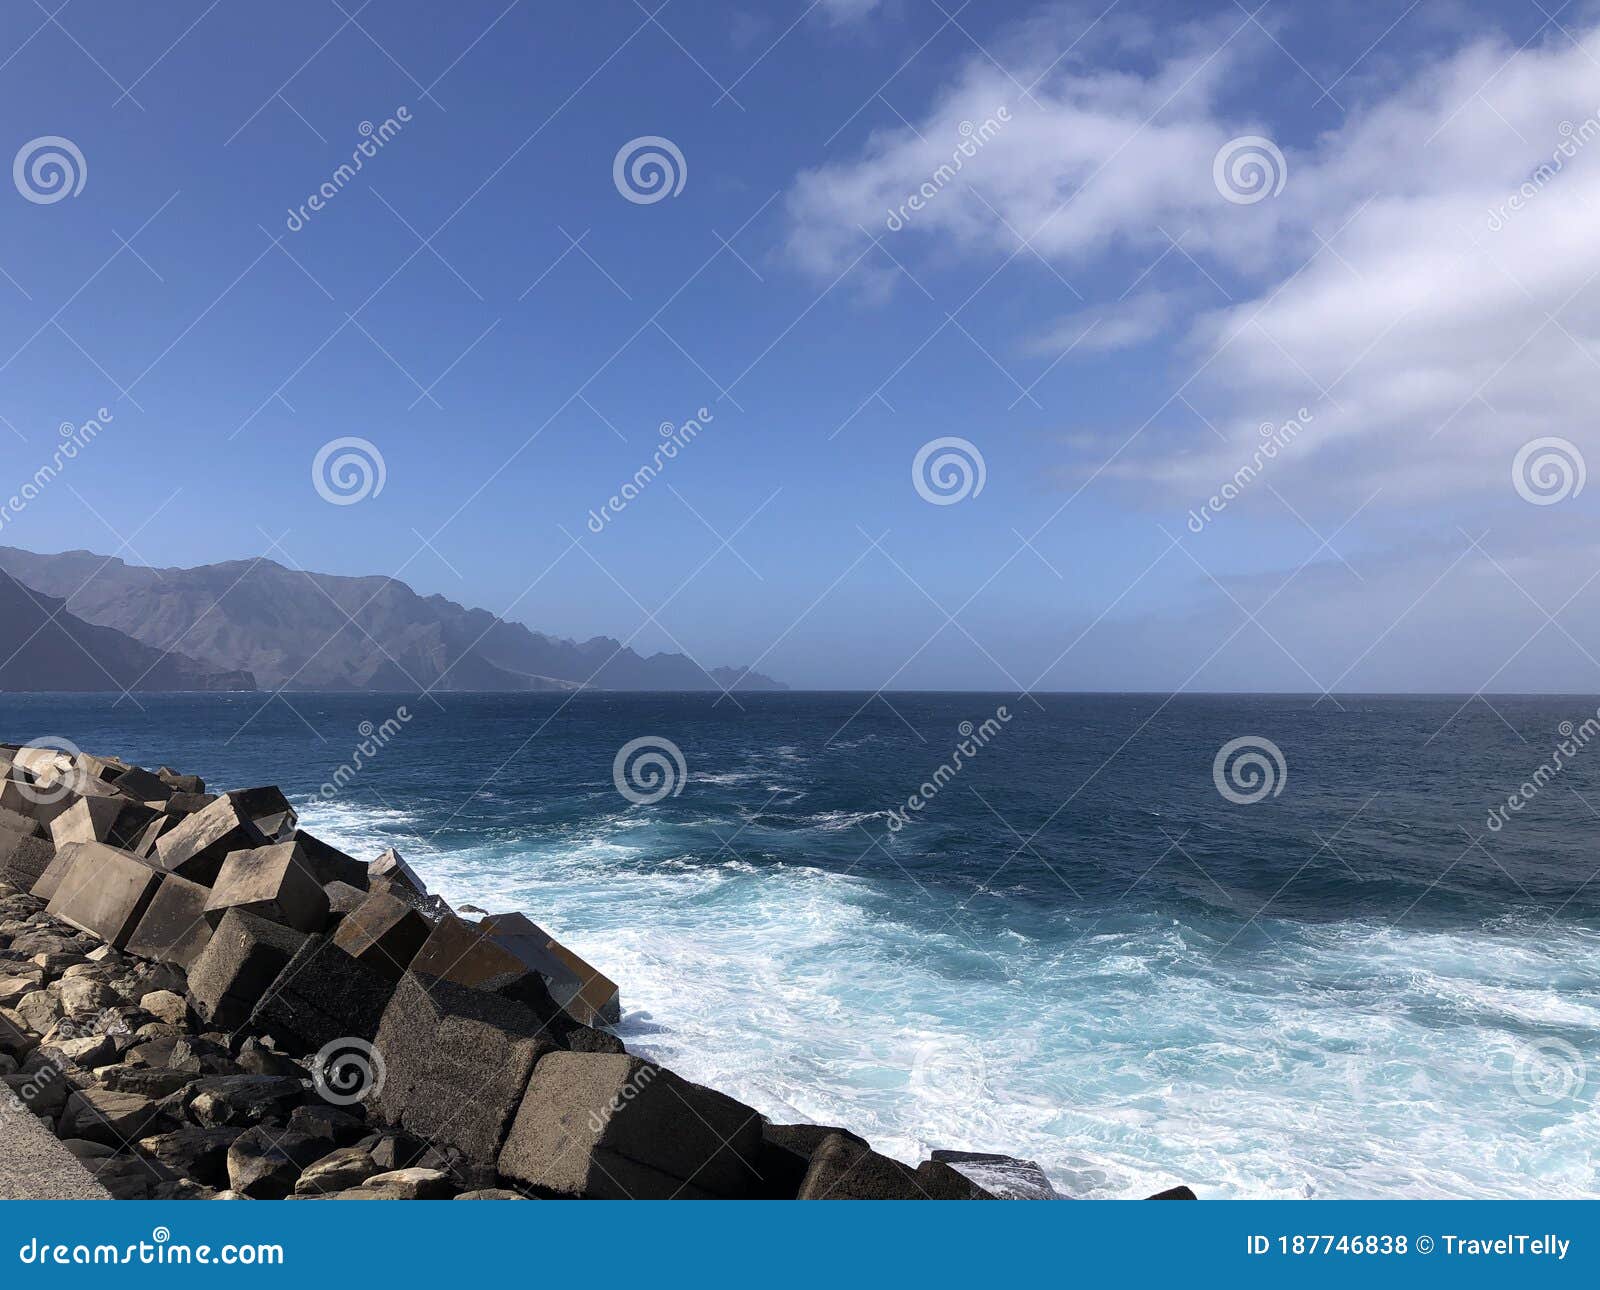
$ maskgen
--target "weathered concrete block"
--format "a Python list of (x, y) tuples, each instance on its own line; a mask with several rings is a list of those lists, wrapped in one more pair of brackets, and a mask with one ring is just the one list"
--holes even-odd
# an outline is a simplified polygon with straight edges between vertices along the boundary
[(218, 874), (206, 907), (206, 918), (215, 926), (229, 909), (235, 908), (307, 933), (322, 931), (328, 919), (328, 898), (297, 844), (289, 842), (228, 854)]
[(219, 800), (217, 795), (201, 792), (191, 793), (177, 790), (166, 804), (166, 812), (180, 816), (185, 816), (197, 813)]
[(0, 879), (21, 891), (31, 891), (47, 871), (56, 854), (53, 842), (43, 837), (29, 835), (9, 829), (0, 829)]
[(373, 1043), (385, 1063), (386, 1077), (375, 1107), (382, 1118), (404, 1128), (446, 1155), (468, 1180), (477, 1185), (492, 1185), (500, 1148), (538, 1055), (550, 1049), (546, 1041), (532, 1037), (538, 1023), (526, 1007), (495, 995), (408, 973), (399, 981)]
[(76, 759), (77, 770), (109, 783), (114, 783), (130, 766), (120, 757), (102, 757), (81, 752)]
[(300, 847), (305, 860), (320, 883), (324, 885), (337, 881), (364, 891), (368, 885), (367, 865), (304, 830), (295, 829), (293, 839)]
[[(0, 807), (31, 818), (48, 830), (50, 824), (56, 817), (70, 808), (82, 795), (65, 788), (58, 788), (42, 799), (35, 793), (14, 780), (8, 779), (0, 783)], [(107, 793), (113, 791), (107, 786)]]
[(58, 848), (68, 843), (105, 843), (125, 804), (122, 800), (112, 797), (82, 797), (50, 823), (50, 835)]
[(620, 1002), (616, 984), (521, 913), (486, 916), (479, 925), (483, 931), (544, 977), (553, 998), (576, 1020), (586, 1025), (616, 1024), (620, 1019)]
[(993, 1199), (988, 1192), (943, 1162), (929, 1161), (914, 1168), (868, 1149), (859, 1142), (833, 1133), (813, 1151), (809, 1168), (797, 1198), (804, 1200), (850, 1199), (939, 1200)]
[(225, 796), (234, 802), (241, 815), (255, 823), (270, 841), (284, 840), (292, 836), (297, 824), (297, 814), (277, 785), (229, 791)]
[(0, 806), (0, 829), (22, 834), (26, 836), (43, 837), (49, 836), (47, 831), (32, 817)]
[(368, 866), (370, 879), (380, 879), (402, 884), (418, 895), (427, 895), (427, 887), (420, 878), (394, 847), (387, 849)]
[(396, 978), (405, 971), (417, 952), (428, 939), (430, 928), (426, 920), (408, 905), (388, 893), (371, 893), (362, 903), (344, 917), (334, 935), (334, 943), (355, 959)]
[(226, 857), (232, 852), (250, 850), (267, 845), (267, 840), (230, 797), (222, 797), (187, 818), (156, 840), (156, 857), (162, 868), (205, 885), (212, 885)]
[(69, 865), (47, 907), (48, 913), (119, 948), (123, 948), (154, 897), (162, 875), (149, 861), (98, 843), (72, 843), (59, 849), (58, 856), (70, 855)]
[(150, 804), (164, 804), (172, 797), (173, 789), (153, 773), (141, 767), (134, 766), (126, 770), (115, 779), (114, 786), (122, 796), (135, 802)]
[(148, 908), (124, 947), (129, 953), (190, 969), (212, 939), (213, 928), (204, 915), (205, 905), (211, 894), (210, 889), (173, 874), (165, 874)]
[(395, 989), (394, 979), (353, 959), (324, 936), (308, 937), (271, 985), (249, 1017), (249, 1028), (274, 1040), (281, 1051), (297, 1054), (314, 1054), (333, 1040), (351, 1037), (372, 1040)]
[(238, 910), (227, 911), (189, 973), (188, 995), (191, 1008), (213, 1029), (228, 1033), (240, 1027), (305, 940), (304, 934)]
[(329, 902), (329, 927), (336, 929), (343, 918), (361, 905), (368, 898), (368, 893), (342, 881), (335, 880), (324, 884), (324, 890)]
[(157, 770), (157, 776), (175, 792), (201, 794), (205, 793), (205, 782), (200, 776), (189, 774), (181, 774), (169, 767), (163, 766)]
[(666, 1199), (682, 1195), (747, 1196), (758, 1194), (762, 1181), (756, 1167), (762, 1144), (761, 1117), (751, 1108), (713, 1090), (689, 1082), (662, 1067), (625, 1055), (551, 1051), (539, 1059), (499, 1158), (500, 1173), (547, 1195), (572, 1197)]
[(160, 813), (153, 816), (143, 827), (136, 838), (130, 840), (124, 848), (137, 855), (149, 858), (156, 856), (156, 842), (179, 823), (179, 818), (169, 813)]
[(1032, 1200), (1054, 1200), (1065, 1199), (1056, 1190), (1043, 1170), (1036, 1162), (999, 1154), (941, 1150), (931, 1152), (930, 1161), (948, 1166), (999, 1199)]

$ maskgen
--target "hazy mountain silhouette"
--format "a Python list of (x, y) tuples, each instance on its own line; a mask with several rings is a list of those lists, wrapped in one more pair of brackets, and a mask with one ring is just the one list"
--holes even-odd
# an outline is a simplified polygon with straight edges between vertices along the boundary
[(46, 555), (0, 546), (0, 568), (28, 587), (67, 601), (70, 611), (88, 623), (115, 629), (154, 649), (180, 651), (212, 670), (251, 672), (262, 688), (310, 690), (569, 690), (585, 686), (613, 690), (784, 689), (784, 685), (758, 673), (723, 667), (706, 670), (679, 653), (642, 656), (607, 637), (580, 642), (548, 636), (439, 596), (422, 597), (401, 581), (383, 576), (349, 577), (292, 570), (264, 558), (187, 568), (152, 569), (83, 551)]

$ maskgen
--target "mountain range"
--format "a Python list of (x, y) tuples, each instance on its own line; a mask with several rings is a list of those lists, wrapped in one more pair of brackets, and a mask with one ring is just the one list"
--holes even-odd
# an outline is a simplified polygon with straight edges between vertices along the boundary
[[(746, 669), (721, 666), (707, 670), (680, 653), (640, 654), (609, 637), (580, 642), (554, 637), (436, 595), (423, 597), (402, 581), (384, 576), (349, 577), (294, 570), (264, 558), (181, 568), (148, 568), (81, 550), (49, 555), (0, 546), (0, 564), (14, 593), (0, 586), (0, 597), (20, 595), (34, 608), (18, 617), (0, 602), (0, 659), (17, 650), (54, 606), (63, 633), (60, 665), (49, 672), (56, 684), (25, 684), (26, 670), (0, 668), (0, 689), (105, 689), (135, 658), (168, 660), (151, 674), (170, 683), (142, 685), (144, 689), (414, 690), (499, 691), (785, 689), (779, 681)], [(101, 653), (117, 666), (95, 667)]]

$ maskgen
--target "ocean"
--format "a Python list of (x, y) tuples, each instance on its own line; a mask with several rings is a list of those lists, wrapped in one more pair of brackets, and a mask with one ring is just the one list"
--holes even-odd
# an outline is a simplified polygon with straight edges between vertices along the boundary
[[(1600, 740), (1588, 746), (1594, 697), (1314, 697), (783, 693), (736, 695), (284, 695), (0, 696), (0, 739), (66, 738), (84, 749), (202, 774), (215, 789), (279, 783), (311, 830), (364, 859), (393, 844), (452, 904), (524, 911), (620, 983), (628, 1047), (778, 1118), (841, 1125), (913, 1163), (940, 1146), (1034, 1158), (1069, 1197), (1140, 1197), (1181, 1181), (1205, 1197), (1568, 1197), (1596, 1195), (1600, 1140)], [(1248, 739), (1234, 772), (1215, 766), (1219, 748)], [(640, 739), (645, 760), (617, 771), (618, 751)]]

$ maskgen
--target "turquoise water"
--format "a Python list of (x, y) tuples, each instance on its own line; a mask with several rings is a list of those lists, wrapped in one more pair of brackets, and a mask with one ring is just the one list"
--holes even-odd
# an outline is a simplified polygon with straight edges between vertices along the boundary
[[(714, 704), (707, 695), (401, 696), (138, 696), (0, 696), (0, 739), (62, 735), (89, 749), (199, 772), (220, 788), (279, 782), (313, 830), (365, 858), (395, 844), (452, 903), (526, 911), (621, 983), (629, 1046), (781, 1117), (847, 1125), (908, 1160), (936, 1147), (1005, 1151), (1037, 1159), (1071, 1196), (1138, 1196), (1181, 1181), (1210, 1196), (1583, 1196), (1599, 1191), (1600, 967), (1600, 748), (1582, 749), (1495, 832), (1487, 819), (1595, 709), (1594, 698), (1369, 698), (1229, 697), (902, 695), (743, 695)], [(1226, 800), (1212, 775), (1218, 748), (1242, 736), (1269, 739), (1284, 757), (1276, 792), (1247, 805)], [(612, 761), (627, 742), (669, 739), (684, 761), (661, 764), (679, 791), (642, 805), (618, 792)], [(361, 722), (393, 732), (354, 770)]]

